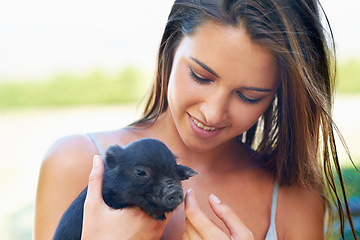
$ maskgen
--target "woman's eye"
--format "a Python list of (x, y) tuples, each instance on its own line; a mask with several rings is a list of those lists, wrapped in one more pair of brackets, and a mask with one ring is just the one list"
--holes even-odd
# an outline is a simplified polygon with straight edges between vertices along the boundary
[(237, 96), (244, 102), (246, 103), (253, 104), (259, 103), (261, 99), (251, 99), (245, 96), (240, 91), (236, 91)]
[(191, 68), (189, 68), (190, 72), (190, 77), (197, 82), (201, 84), (207, 84), (212, 82), (213, 81), (205, 78), (203, 78), (199, 77)]

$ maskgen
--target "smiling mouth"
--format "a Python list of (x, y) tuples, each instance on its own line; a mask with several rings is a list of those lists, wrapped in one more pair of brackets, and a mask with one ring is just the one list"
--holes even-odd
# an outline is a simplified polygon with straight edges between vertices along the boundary
[(191, 116), (192, 121), (196, 124), (195, 125), (199, 126), (198, 127), (207, 131), (213, 131), (217, 129), (218, 128), (206, 126), (200, 122), (195, 119)]

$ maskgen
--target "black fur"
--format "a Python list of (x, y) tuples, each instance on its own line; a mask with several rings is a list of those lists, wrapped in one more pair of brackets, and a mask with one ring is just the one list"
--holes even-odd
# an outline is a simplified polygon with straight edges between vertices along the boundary
[[(183, 192), (180, 183), (181, 180), (185, 180), (197, 174), (195, 171), (188, 167), (177, 164), (174, 156), (164, 143), (160, 141), (152, 139), (144, 139), (132, 143), (124, 148), (116, 145), (109, 147), (106, 153), (102, 195), (104, 200), (107, 205), (115, 209), (120, 209), (135, 206), (139, 207), (150, 216), (158, 220), (164, 220), (166, 218), (164, 213), (172, 211), (183, 201)], [(83, 207), (87, 191), (86, 187), (73, 202), (63, 215), (57, 228), (53, 240), (80, 240), (81, 236), (83, 215)]]

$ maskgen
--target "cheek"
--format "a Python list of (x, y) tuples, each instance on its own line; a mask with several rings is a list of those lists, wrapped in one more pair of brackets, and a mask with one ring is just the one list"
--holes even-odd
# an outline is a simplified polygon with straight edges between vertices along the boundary
[(232, 118), (233, 126), (234, 126), (238, 129), (239, 133), (240, 134), (246, 131), (254, 125), (263, 114), (264, 113), (271, 102), (271, 99), (255, 105), (245, 104), (244, 104), (240, 107), (239, 107), (235, 110), (232, 111)]
[(178, 84), (180, 83), (178, 82), (182, 83), (181, 82), (178, 78), (177, 74), (173, 72), (172, 72), (169, 79), (168, 88), (168, 98), (169, 104), (176, 102), (177, 99), (181, 99), (180, 96), (181, 96), (182, 84)]
[(190, 78), (189, 73), (185, 70), (188, 70), (185, 68), (181, 69), (175, 68), (172, 72), (169, 79), (168, 90), (168, 96), (167, 96), (170, 108), (174, 110), (175, 107), (180, 108), (183, 110), (187, 107), (196, 102), (194, 91), (196, 92)]
[(174, 112), (175, 107), (179, 104), (181, 103), (181, 94), (182, 88), (180, 83), (180, 85), (176, 82), (179, 82), (178, 78), (172, 73), (170, 76), (168, 86), (168, 97), (167, 95), (169, 107), (172, 112)]

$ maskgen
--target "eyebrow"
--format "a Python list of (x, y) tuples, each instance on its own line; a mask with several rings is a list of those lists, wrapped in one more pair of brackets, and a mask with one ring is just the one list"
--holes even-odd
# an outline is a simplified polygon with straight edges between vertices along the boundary
[(264, 88), (252, 87), (243, 87), (243, 89), (248, 90), (262, 92), (270, 92), (274, 90), (272, 89)]
[[(213, 75), (218, 78), (220, 78), (218, 74), (213, 70), (205, 64), (199, 60), (193, 57), (190, 57), (190, 59), (191, 59)], [(243, 87), (243, 89), (248, 90), (260, 92), (270, 92), (274, 90), (272, 89), (266, 88), (252, 87)]]
[(213, 70), (205, 64), (199, 60), (193, 57), (190, 57), (192, 60), (198, 64), (203, 68), (213, 75), (218, 78), (220, 78), (218, 74)]

